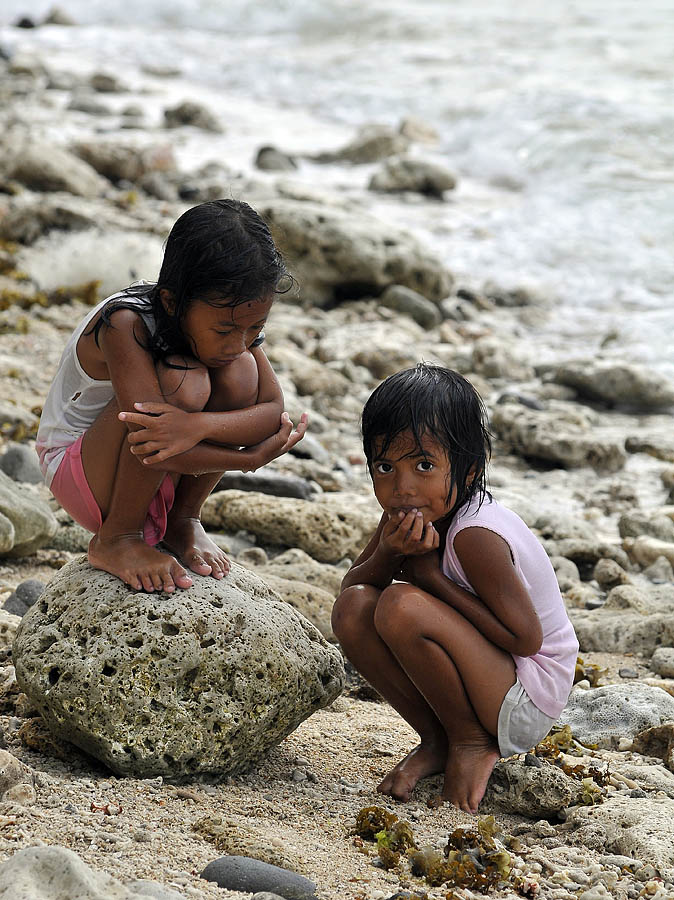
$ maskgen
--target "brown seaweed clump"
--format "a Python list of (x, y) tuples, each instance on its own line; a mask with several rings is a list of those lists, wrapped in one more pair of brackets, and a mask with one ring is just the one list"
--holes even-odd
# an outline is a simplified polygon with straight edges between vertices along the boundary
[(413, 874), (424, 877), (431, 886), (439, 886), (446, 883), (456, 887), (473, 889), (486, 892), (509, 882), (512, 868), (511, 857), (500, 840), (493, 815), (478, 820), (476, 827), (460, 827), (451, 833), (443, 853), (433, 848), (424, 848), (411, 854), (410, 859)]
[(588, 765), (581, 762), (575, 765), (568, 761), (567, 755), (575, 755), (582, 751), (583, 747), (574, 739), (570, 726), (566, 725), (561, 728), (556, 728), (541, 742), (534, 749), (534, 754), (538, 757), (545, 758), (557, 766), (568, 776), (582, 782), (582, 793), (580, 802), (584, 805), (592, 805), (602, 802), (604, 793), (601, 789), (608, 784), (610, 777), (608, 765), (602, 768), (598, 765)]
[(360, 838), (376, 842), (378, 855), (383, 867), (387, 869), (394, 868), (400, 863), (400, 854), (416, 848), (411, 824), (405, 820), (401, 820), (394, 814), (377, 805), (361, 809), (357, 816), (354, 832)]
[(585, 663), (582, 657), (578, 656), (576, 663), (573, 683), (575, 684), (582, 680), (587, 680), (593, 688), (599, 685), (600, 678), (607, 674), (607, 670), (592, 663)]

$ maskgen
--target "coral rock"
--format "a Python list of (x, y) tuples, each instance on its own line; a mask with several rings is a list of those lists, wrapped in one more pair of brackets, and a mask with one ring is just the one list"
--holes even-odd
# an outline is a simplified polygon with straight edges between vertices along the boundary
[(17, 680), (55, 735), (71, 741), (121, 775), (189, 780), (199, 775), (215, 779), (244, 770), (318, 708), (328, 705), (341, 691), (345, 677), (341, 656), (308, 621), (274, 594), (260, 579), (235, 564), (229, 576), (221, 581), (195, 575), (192, 588), (171, 594), (133, 592), (117, 578), (90, 567), (83, 557), (60, 569), (36, 604), (23, 618), (13, 647)]

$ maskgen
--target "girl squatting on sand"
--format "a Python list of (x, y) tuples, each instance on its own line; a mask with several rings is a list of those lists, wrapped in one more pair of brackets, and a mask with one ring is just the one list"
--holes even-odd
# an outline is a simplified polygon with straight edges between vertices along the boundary
[[(89, 563), (122, 579), (134, 589), (173, 591), (193, 584), (188, 570), (221, 579), (231, 567), (224, 553), (208, 538), (200, 522), (201, 506), (225, 470), (254, 470), (291, 449), (307, 430), (305, 414), (295, 430), (283, 407), (282, 391), (261, 346), (264, 326), (286, 270), (265, 223), (249, 205), (232, 199), (203, 203), (182, 214), (169, 234), (158, 282), (136, 284), (100, 303), (75, 330), (65, 349), (42, 414), (36, 445), (45, 480), (61, 506), (94, 535), (89, 546)], [(161, 540), (175, 556), (154, 547)]]
[(486, 466), (491, 448), (483, 405), (474, 388), (461, 375), (443, 368), (422, 364), (387, 378), (370, 397), (361, 416), (364, 448), (377, 499), (384, 511), (376, 531), (345, 577), (333, 611), (333, 628), (348, 659), (420, 735), (420, 743), (382, 780), (379, 791), (406, 802), (420, 778), (444, 771), (444, 787), (437, 803), (448, 800), (466, 812), (476, 812), (497, 759), (529, 750), (546, 735), (564, 707), (572, 685), (578, 644), (566, 612), (552, 565), (539, 541), (516, 514), (500, 504), (486, 491)]

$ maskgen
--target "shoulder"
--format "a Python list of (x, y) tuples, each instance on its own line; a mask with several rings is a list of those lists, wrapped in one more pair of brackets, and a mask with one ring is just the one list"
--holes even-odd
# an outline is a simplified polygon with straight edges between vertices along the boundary
[(475, 566), (483, 566), (488, 562), (500, 560), (510, 563), (514, 562), (512, 549), (510, 543), (499, 533), (484, 525), (476, 524), (462, 528), (454, 537), (453, 544), (456, 553), (462, 565), (466, 569), (466, 563), (471, 569)]

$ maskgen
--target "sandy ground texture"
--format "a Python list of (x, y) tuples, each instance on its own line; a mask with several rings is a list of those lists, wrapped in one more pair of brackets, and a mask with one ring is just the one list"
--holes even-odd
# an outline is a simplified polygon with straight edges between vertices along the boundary
[[(28, 749), (16, 730), (24, 721), (18, 717), (0, 716), (9, 750), (36, 772), (37, 800), (33, 806), (0, 808), (0, 859), (30, 845), (57, 844), (72, 849), (92, 868), (105, 871), (124, 882), (146, 877), (182, 892), (185, 897), (245, 897), (209, 884), (197, 875), (210, 860), (226, 853), (249, 855), (293, 869), (315, 881), (323, 900), (364, 897), (380, 900), (402, 890), (425, 892), (433, 899), (447, 896), (448, 886), (432, 888), (411, 875), (406, 861), (390, 872), (377, 867), (374, 845), (354, 839), (353, 828), (360, 808), (380, 804), (411, 823), (418, 845), (444, 846), (448, 834), (461, 824), (475, 825), (474, 818), (450, 806), (430, 810), (427, 803), (442, 786), (439, 776), (422, 781), (408, 804), (398, 804), (376, 793), (376, 783), (413, 744), (414, 734), (387, 704), (360, 699), (352, 694), (339, 698), (330, 708), (315, 713), (251, 772), (216, 786), (200, 784), (179, 787), (163, 784), (161, 778), (144, 780), (116, 778), (70, 746), (41, 736), (39, 751)], [(546, 838), (518, 851), (524, 870), (542, 883), (539, 896), (559, 900), (579, 896), (578, 890), (592, 881), (615, 881), (616, 867), (607, 864), (601, 854), (557, 841), (553, 826), (498, 812), (497, 823), (506, 835), (541, 832)], [(611, 896), (638, 897), (645, 884), (626, 875)], [(588, 660), (614, 667), (630, 662), (626, 657), (586, 654)], [(206, 832), (220, 832), (219, 850), (193, 829), (207, 817)], [(498, 891), (492, 896), (513, 896), (513, 891)], [(457, 891), (456, 897), (470, 896), (470, 892)]]

